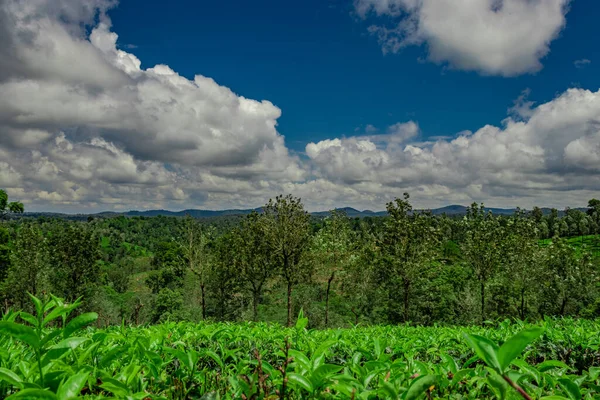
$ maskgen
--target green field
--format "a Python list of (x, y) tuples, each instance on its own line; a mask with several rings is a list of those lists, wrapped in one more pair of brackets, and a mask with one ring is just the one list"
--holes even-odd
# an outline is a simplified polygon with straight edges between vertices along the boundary
[[(570, 245), (580, 250), (583, 250), (592, 254), (595, 258), (600, 257), (600, 235), (585, 235), (583, 236), (577, 236), (568, 238), (567, 241)], [(545, 240), (540, 240), (540, 244), (543, 246), (547, 246), (552, 243), (552, 239), (543, 239)]]
[(218, 324), (168, 323), (144, 327), (117, 326), (102, 330), (87, 327), (98, 317), (93, 312), (70, 319), (66, 316), (74, 307), (53, 302), (43, 304), (37, 303), (38, 315), (15, 313), (6, 315), (0, 325), (0, 396), (14, 398), (49, 399), (85, 398), (178, 399), (296, 399), (304, 398), (335, 399), (400, 399), (441, 398), (448, 399), (523, 398), (509, 382), (532, 398), (565, 399), (597, 398), (600, 394), (599, 368), (600, 322), (568, 319), (547, 319), (533, 327), (523, 323), (506, 321), (494, 327), (436, 327), (382, 326), (329, 330), (306, 330), (307, 320), (300, 315), (294, 328), (283, 328), (279, 325), (259, 323)]

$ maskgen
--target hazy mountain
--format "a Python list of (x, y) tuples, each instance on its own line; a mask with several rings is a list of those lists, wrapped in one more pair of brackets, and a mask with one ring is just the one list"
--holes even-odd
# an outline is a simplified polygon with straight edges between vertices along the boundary
[[(158, 210), (150, 210), (142, 211), (134, 210), (123, 212), (103, 212), (91, 214), (69, 214), (45, 212), (26, 212), (23, 216), (36, 218), (39, 217), (55, 217), (76, 220), (84, 220), (90, 217), (108, 218), (120, 216), (132, 217), (136, 216), (153, 217), (161, 215), (164, 216), (183, 217), (189, 214), (196, 218), (212, 218), (241, 215), (247, 215), (254, 211), (261, 212), (262, 208), (257, 208), (253, 209), (238, 209), (216, 210), (189, 209), (180, 211)], [(336, 209), (345, 212), (348, 217), (355, 218), (385, 216), (387, 211), (358, 210), (350, 207), (344, 207)], [(462, 205), (451, 205), (430, 210), (435, 215), (440, 215), (445, 214), (449, 216), (454, 216), (466, 214), (467, 207)], [(516, 210), (516, 208), (485, 208), (496, 215), (512, 215)], [(317, 211), (310, 214), (317, 217), (323, 217), (328, 215), (330, 211)], [(542, 208), (543, 214), (549, 214), (551, 209), (549, 208)], [(559, 215), (563, 215), (564, 211), (559, 209)], [(577, 208), (583, 212), (587, 208)]]

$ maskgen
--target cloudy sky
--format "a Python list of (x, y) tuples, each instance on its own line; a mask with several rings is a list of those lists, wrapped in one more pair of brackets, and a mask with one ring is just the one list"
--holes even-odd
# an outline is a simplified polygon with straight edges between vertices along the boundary
[(418, 208), (484, 201), (489, 207), (580, 206), (600, 194), (600, 57), (598, 16), (600, 5), (594, 0), (313, 0), (294, 3), (276, 0), (187, 1), (113, 0), (0, 0), (0, 186), (29, 210), (74, 212), (166, 208), (175, 210), (187, 208), (221, 209), (259, 206), (281, 192), (300, 196), (311, 211), (343, 206), (380, 210), (389, 201), (408, 190)]

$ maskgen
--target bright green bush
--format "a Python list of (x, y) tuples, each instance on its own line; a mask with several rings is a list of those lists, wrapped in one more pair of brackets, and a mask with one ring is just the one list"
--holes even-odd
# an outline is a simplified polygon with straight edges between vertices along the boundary
[(102, 330), (89, 327), (98, 318), (94, 312), (74, 316), (80, 303), (66, 304), (55, 296), (44, 302), (34, 297), (36, 315), (23, 312), (6, 314), (0, 324), (0, 397), (40, 399), (99, 398), (109, 397), (126, 399), (301, 399), (417, 399), (424, 398), (463, 399), (506, 398), (591, 399), (600, 396), (599, 368), (600, 322), (584, 320), (546, 320), (537, 326), (507, 321), (493, 328), (477, 327), (464, 328), (442, 327), (381, 326), (331, 330), (306, 330), (308, 320), (300, 315), (294, 328), (260, 323), (230, 324), (199, 324), (166, 322), (155, 326), (134, 327), (120, 326)]

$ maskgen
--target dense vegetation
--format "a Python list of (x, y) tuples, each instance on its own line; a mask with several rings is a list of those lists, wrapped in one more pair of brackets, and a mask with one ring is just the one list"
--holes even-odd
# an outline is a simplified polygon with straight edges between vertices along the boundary
[[(207, 220), (174, 217), (90, 218), (87, 223), (43, 218), (11, 218), (0, 224), (0, 293), (3, 308), (32, 310), (26, 293), (40, 296), (49, 292), (71, 301), (83, 296), (86, 309), (99, 312), (98, 325), (155, 323), (162, 321), (235, 321), (254, 320), (289, 324), (302, 307), (313, 327), (339, 327), (360, 324), (395, 324), (405, 322), (420, 324), (446, 323), (466, 325), (507, 318), (536, 320), (548, 316), (596, 317), (600, 312), (598, 273), (600, 257), (600, 201), (590, 200), (588, 212), (567, 209), (562, 216), (555, 210), (544, 216), (539, 208), (529, 212), (518, 211), (512, 216), (494, 216), (475, 203), (460, 217), (437, 216), (413, 211), (407, 195), (388, 204), (386, 217), (351, 219), (336, 211), (326, 218), (310, 218), (299, 199), (280, 196), (266, 204), (262, 214)], [(0, 203), (8, 204), (5, 195)]]
[(308, 320), (301, 314), (292, 328), (260, 323), (207, 323), (171, 322), (145, 327), (114, 326), (103, 330), (85, 328), (98, 318), (97, 313), (83, 313), (73, 318), (78, 303), (68, 304), (56, 298), (46, 301), (33, 298), (36, 312), (7, 313), (0, 323), (0, 395), (12, 398), (46, 399), (95, 398), (112, 397), (134, 399), (291, 399), (310, 398), (333, 399), (399, 399), (410, 400), (426, 398), (469, 399), (490, 398), (591, 399), (600, 396), (600, 370), (597, 366), (600, 325), (596, 322), (567, 319), (547, 319), (536, 326), (505, 321), (496, 328), (411, 327), (407, 325), (329, 330), (305, 330)]

